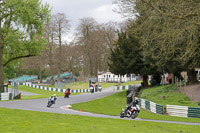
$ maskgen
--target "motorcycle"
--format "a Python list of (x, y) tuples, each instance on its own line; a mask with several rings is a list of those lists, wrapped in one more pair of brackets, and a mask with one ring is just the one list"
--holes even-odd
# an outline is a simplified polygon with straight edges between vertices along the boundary
[(67, 98), (65, 97), (69, 98), (70, 92), (68, 91), (66, 92), (65, 93), (64, 98)]
[(51, 107), (54, 103), (55, 104), (56, 97), (55, 99), (53, 98), (49, 98), (51, 99), (48, 99), (47, 107)]
[(94, 87), (92, 86), (90, 86), (90, 92), (93, 93), (94, 93)]
[(126, 107), (125, 111), (123, 108), (120, 114), (120, 118), (129, 117), (127, 118), (135, 119), (138, 115), (140, 111), (140, 108), (138, 104), (139, 100), (136, 100), (134, 101), (130, 104), (127, 106)]

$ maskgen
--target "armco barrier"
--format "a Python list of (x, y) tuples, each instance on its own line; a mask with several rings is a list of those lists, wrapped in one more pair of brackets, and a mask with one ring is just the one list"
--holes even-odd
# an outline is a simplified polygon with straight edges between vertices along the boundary
[(200, 118), (200, 108), (194, 107), (188, 107), (188, 117)]
[(118, 90), (127, 90), (133, 87), (134, 86), (138, 87), (142, 85), (140, 84), (134, 84), (136, 85), (132, 85), (120, 86), (115, 86), (115, 88), (113, 89)]
[(187, 106), (183, 106), (171, 105), (166, 105), (166, 113), (171, 116), (186, 117), (188, 117), (188, 107)]
[(0, 93), (0, 100), (12, 100), (13, 98), (13, 97), (12, 93)]
[(133, 86), (131, 85), (127, 85), (125, 86), (115, 86), (115, 88), (113, 89), (118, 90), (127, 90), (131, 88)]
[(148, 110), (153, 113), (159, 114), (163, 114), (163, 105), (157, 104), (153, 102), (143, 99), (140, 99), (139, 102), (139, 106), (144, 109)]
[[(66, 89), (54, 88), (41, 86), (32, 84), (33, 83), (21, 83), (18, 85), (23, 85), (35, 88), (42, 89), (50, 91), (65, 92)], [(71, 93), (83, 93), (86, 92), (84, 93), (90, 92), (90, 89), (78, 89), (74, 90), (71, 90)]]
[(198, 107), (192, 107), (184, 106), (170, 105), (166, 105), (166, 111), (165, 113), (163, 109), (163, 105), (159, 104), (143, 99), (140, 98), (139, 101), (139, 106), (144, 109), (149, 110), (151, 112), (158, 114), (162, 114), (166, 113), (171, 116), (183, 117), (187, 117), (200, 118), (200, 108)]
[(168, 115), (182, 117), (187, 117), (200, 118), (200, 108), (198, 107), (192, 107), (184, 106), (170, 105), (166, 105), (166, 112)]
[(137, 95), (137, 92), (141, 89), (141, 85), (133, 85), (126, 91), (127, 93), (127, 104), (129, 104), (134, 100)]

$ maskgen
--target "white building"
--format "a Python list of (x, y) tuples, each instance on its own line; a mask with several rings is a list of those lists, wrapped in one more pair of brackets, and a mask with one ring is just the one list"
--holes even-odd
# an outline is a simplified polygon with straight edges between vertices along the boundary
[(121, 79), (121, 82), (133, 81), (138, 80), (138, 76), (134, 75), (136, 74), (131, 74), (127, 75), (127, 74), (123, 76), (122, 74), (122, 76), (113, 74), (111, 72), (108, 72), (104, 73), (98, 74), (98, 82), (120, 82)]

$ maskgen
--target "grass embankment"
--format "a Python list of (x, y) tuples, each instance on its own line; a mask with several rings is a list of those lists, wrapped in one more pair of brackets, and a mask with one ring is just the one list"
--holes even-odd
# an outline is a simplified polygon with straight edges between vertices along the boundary
[[(64, 96), (64, 92), (57, 92), (45, 90), (36, 88), (34, 88), (22, 85), (19, 85), (19, 90), (32, 93), (38, 94), (40, 95), (32, 95), (30, 96), (22, 95), (22, 99), (34, 99), (43, 98), (47, 98), (54, 94), (56, 94), (58, 96)], [(72, 94), (74, 94), (73, 92)]]
[[(65, 89), (69, 88), (72, 89), (89, 89), (89, 83), (87, 82), (77, 82), (73, 83), (65, 84), (64, 90)], [(107, 88), (118, 84), (116, 83), (99, 83), (102, 87), (103, 88)], [(54, 88), (56, 86), (52, 85), (45, 85), (46, 87), (50, 87)]]
[(37, 112), (31, 111), (27, 111), (12, 109), (8, 109), (0, 108), (0, 115), (1, 113), (0, 120), (1, 121), (0, 128), (2, 133), (45, 133), (54, 132), (61, 133), (65, 132), (76, 133), (115, 133), (134, 132), (143, 133), (147, 132), (162, 133), (188, 132), (198, 133), (200, 129), (200, 126), (185, 125), (175, 124), (170, 124), (153, 122), (135, 121), (130, 121), (117, 119), (113, 119), (97, 118), (81, 116), (50, 113)]
[[(65, 89), (69, 88), (72, 89), (89, 89), (89, 83), (87, 82), (74, 82), (76, 83), (71, 83), (65, 84), (65, 88), (64, 86)], [(101, 88), (106, 88), (117, 85), (122, 86), (128, 85), (141, 84), (142, 81), (127, 81), (129, 82), (121, 83), (120, 85), (117, 83), (97, 83), (99, 84), (103, 87)], [(54, 88), (56, 86), (52, 85), (45, 85), (46, 87), (50, 87)]]
[(191, 101), (189, 97), (184, 95), (184, 94), (179, 91), (178, 90), (176, 86), (170, 85), (166, 85), (168, 86), (161, 86), (149, 88), (143, 89), (140, 92), (141, 98), (146, 99), (150, 101), (152, 101), (156, 103), (164, 105), (168, 104), (172, 105), (189, 106), (196, 107), (195, 103), (192, 101)]
[(119, 85), (120, 86), (130, 85), (141, 84), (142, 81), (128, 81)]
[[(80, 109), (87, 112), (92, 112), (102, 114), (117, 115), (118, 117), (121, 111), (121, 108), (125, 108), (126, 102), (126, 91), (122, 91), (124, 92), (117, 93), (110, 96), (95, 100), (88, 102), (83, 103), (75, 104), (72, 105), (72, 109), (80, 110)], [(200, 119), (198, 118), (186, 118), (169, 116), (165, 115), (161, 115), (155, 114), (143, 109), (141, 109), (141, 111), (138, 116), (138, 118), (148, 119), (161, 120), (173, 121), (192, 122), (196, 122), (200, 123)], [(182, 94), (177, 94), (174, 96), (178, 96), (176, 100), (180, 102), (181, 105), (182, 103), (182, 97), (178, 95), (181, 95)], [(154, 88), (149, 88), (144, 91), (143, 91), (142, 95), (144, 94), (146, 90), (155, 88), (156, 89), (158, 88), (156, 87), (152, 87)], [(158, 93), (158, 95), (162, 95), (160, 90)], [(166, 89), (162, 87), (161, 87), (157, 87), (159, 88)], [(170, 93), (173, 93), (173, 91), (170, 91)], [(174, 102), (177, 103), (179, 106), (179, 103), (178, 102)], [(171, 105), (173, 102), (174, 101), (171, 101)], [(194, 105), (192, 102), (191, 103), (191, 105)], [(165, 99), (159, 98), (163, 100)], [(177, 99), (180, 98), (180, 100)], [(185, 105), (187, 103), (186, 101)], [(184, 95), (183, 98), (184, 100)], [(152, 101), (154, 102), (153, 99)], [(156, 94), (155, 95), (156, 97)]]

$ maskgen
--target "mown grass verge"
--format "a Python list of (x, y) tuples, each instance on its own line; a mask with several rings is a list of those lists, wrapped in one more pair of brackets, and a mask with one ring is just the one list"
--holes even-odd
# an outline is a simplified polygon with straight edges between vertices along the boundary
[[(79, 110), (81, 109), (82, 111), (98, 113), (99, 114), (103, 114), (114, 115), (119, 116), (120, 113), (122, 108), (125, 108), (126, 102), (126, 91), (125, 91), (118, 93), (99, 99), (83, 103), (75, 104), (72, 105), (72, 109)], [(169, 116), (165, 115), (161, 115), (155, 114), (143, 109), (141, 109), (140, 114), (139, 112), (138, 118), (147, 119), (161, 120), (174, 121), (191, 122), (195, 122), (200, 123), (200, 119), (198, 118), (186, 118)]]
[[(58, 96), (64, 96), (64, 92), (57, 92), (45, 90), (36, 88), (34, 88), (22, 85), (19, 85), (19, 90), (32, 93), (38, 94), (40, 95), (32, 95), (30, 96), (22, 95), (22, 99), (34, 99), (43, 98), (47, 98), (54, 94), (56, 94)], [(72, 95), (74, 94), (76, 93), (72, 93)]]
[(141, 84), (142, 81), (128, 81), (119, 85), (120, 86), (130, 85)]
[[(66, 88), (75, 89), (89, 89), (89, 83), (87, 82), (74, 82), (76, 83), (65, 84), (65, 87), (63, 88), (68, 89)], [(118, 86), (132, 85), (137, 84), (141, 84), (142, 81), (127, 81), (129, 82), (122, 83)], [(118, 85), (118, 83), (97, 83), (99, 84), (103, 87), (101, 88), (107, 88), (113, 86)], [(52, 85), (45, 85), (46, 87), (50, 87), (54, 88), (56, 86)]]
[(154, 122), (134, 121), (122, 120), (118, 119), (98, 118), (88, 117), (84, 116), (68, 115), (62, 114), (48, 113), (29, 111), (18, 110), (14, 109), (10, 109), (0, 108), (0, 115), (1, 113), (0, 120), (1, 121), (0, 128), (2, 133), (49, 133), (54, 132), (61, 133), (65, 132), (70, 133), (119, 133), (130, 132), (145, 133), (149, 132), (156, 133), (171, 133), (180, 132), (184, 133), (185, 132), (189, 132), (198, 133), (200, 129), (200, 126), (185, 125), (175, 124), (170, 124)]
[[(64, 90), (65, 89), (69, 88), (72, 89), (89, 89), (89, 83), (87, 82), (74, 82), (76, 83), (65, 84)], [(107, 88), (118, 84), (116, 83), (99, 83), (102, 87), (103, 88)], [(46, 87), (50, 87), (54, 88), (56, 86), (52, 85), (45, 85)]]
[(165, 86), (160, 86), (149, 88), (142, 89), (140, 92), (141, 98), (146, 99), (150, 101), (152, 101), (156, 103), (164, 105), (168, 104), (172, 105), (189, 106), (195, 107), (199, 106), (194, 103), (196, 102), (191, 101), (189, 97), (184, 95), (184, 94), (179, 91), (178, 90), (176, 86), (172, 85), (169, 85)]

